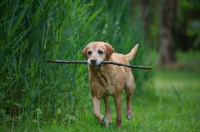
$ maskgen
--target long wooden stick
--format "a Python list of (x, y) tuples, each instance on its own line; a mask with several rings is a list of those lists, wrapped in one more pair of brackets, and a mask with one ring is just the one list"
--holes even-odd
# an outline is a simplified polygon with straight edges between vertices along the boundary
[[(149, 70), (153, 68), (149, 66), (134, 66), (126, 64), (124, 64), (116, 62), (106, 61), (102, 61), (103, 64), (111, 64), (115, 65), (128, 67), (131, 68), (140, 69), (144, 69)], [(45, 62), (50, 63), (58, 63), (71, 64), (75, 64), (79, 63), (83, 64), (87, 64), (87, 61), (83, 61), (79, 60), (81, 61), (77, 61), (71, 60), (71, 61), (57, 60), (48, 60)]]

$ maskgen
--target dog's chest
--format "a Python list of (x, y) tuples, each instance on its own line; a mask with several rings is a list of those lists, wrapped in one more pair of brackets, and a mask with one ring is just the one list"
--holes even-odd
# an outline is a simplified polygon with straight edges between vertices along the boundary
[(114, 93), (122, 91), (124, 88), (125, 76), (124, 72), (123, 72), (120, 70), (122, 73), (118, 73), (116, 70), (118, 69), (113, 70), (115, 69), (113, 69), (109, 71), (108, 72), (108, 68), (107, 70), (101, 70), (101, 72), (98, 72), (97, 75), (98, 76), (97, 79), (98, 77), (97, 81), (100, 81), (96, 83), (100, 83), (100, 84), (104, 90), (105, 90), (106, 94), (111, 95), (115, 94)]

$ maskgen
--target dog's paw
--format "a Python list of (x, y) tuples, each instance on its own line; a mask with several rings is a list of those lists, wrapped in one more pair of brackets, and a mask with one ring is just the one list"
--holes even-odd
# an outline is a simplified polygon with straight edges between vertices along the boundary
[(101, 123), (102, 126), (104, 126), (108, 127), (111, 123), (112, 122), (109, 122), (104, 116), (103, 119)]
[(133, 116), (132, 110), (131, 112), (130, 110), (128, 111), (127, 109), (126, 114), (126, 118), (129, 120), (131, 120)]

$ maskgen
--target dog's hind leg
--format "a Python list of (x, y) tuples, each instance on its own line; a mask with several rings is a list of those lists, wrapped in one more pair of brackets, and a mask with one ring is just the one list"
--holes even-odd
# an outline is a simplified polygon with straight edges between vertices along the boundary
[(121, 93), (118, 93), (113, 96), (114, 98), (115, 103), (116, 107), (116, 127), (122, 127), (122, 97)]
[(132, 119), (133, 114), (132, 111), (132, 103), (131, 105), (132, 99), (132, 95), (131, 94), (127, 94), (126, 99), (126, 106), (127, 104), (126, 109), (126, 115), (127, 119), (130, 119), (128, 120)]
[(133, 76), (132, 74), (129, 74), (129, 77), (125, 85), (126, 99), (126, 115), (127, 119), (130, 119), (128, 120), (132, 119), (133, 114), (132, 111), (132, 95), (135, 89), (135, 85), (133, 79), (134, 81)]

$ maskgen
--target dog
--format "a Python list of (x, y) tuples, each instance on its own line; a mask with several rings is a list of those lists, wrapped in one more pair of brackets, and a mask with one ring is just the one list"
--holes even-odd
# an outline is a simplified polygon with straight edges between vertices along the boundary
[[(131, 119), (133, 115), (132, 110), (132, 105), (131, 103), (132, 99), (132, 95), (135, 90), (134, 78), (130, 68), (109, 64), (103, 64), (102, 61), (109, 61), (127, 64), (129, 64), (129, 61), (133, 59), (137, 51), (138, 45), (139, 44), (135, 45), (131, 52), (125, 55), (117, 53), (114, 53), (114, 51), (113, 47), (109, 44), (105, 42), (91, 42), (83, 49), (82, 53), (87, 60), (88, 66), (90, 84), (91, 96), (92, 94), (93, 109), (94, 115), (101, 125), (108, 126), (111, 124), (111, 111), (109, 106), (108, 97), (111, 96), (113, 97), (115, 102), (116, 108), (116, 127), (122, 127), (122, 91), (125, 90), (126, 96), (126, 115), (127, 119)], [(103, 99), (105, 103), (105, 105), (106, 117), (101, 114), (100, 111), (100, 105), (101, 99)]]

